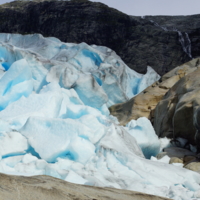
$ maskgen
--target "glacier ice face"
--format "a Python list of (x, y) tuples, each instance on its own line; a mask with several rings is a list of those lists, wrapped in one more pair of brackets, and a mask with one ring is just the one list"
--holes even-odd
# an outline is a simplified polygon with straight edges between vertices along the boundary
[(87, 133), (91, 131), (88, 127), (82, 124), (75, 120), (69, 119), (64, 120), (60, 119), (53, 119), (34, 117), (30, 117), (22, 129), (20, 129), (21, 134), (27, 138), (29, 143), (34, 150), (38, 153), (40, 157), (48, 162), (55, 162), (58, 157), (63, 157), (82, 163), (86, 163), (90, 157), (92, 157), (95, 153), (95, 146), (87, 139), (87, 135), (82, 134), (84, 133), (89, 134)]
[(156, 156), (160, 151), (160, 145), (161, 145), (160, 141), (153, 128), (151, 125), (151, 123), (147, 118), (143, 117), (142, 117), (137, 120), (132, 120), (126, 125), (127, 127), (128, 132), (135, 138), (136, 138), (137, 142), (146, 158), (150, 159), (152, 155), (153, 156)]
[(32, 77), (30, 69), (25, 59), (21, 59), (13, 63), (8, 70), (2, 77), (0, 80), (0, 93), (1, 97), (0, 102), (0, 110), (6, 109), (4, 108), (11, 103), (11, 102), (16, 101), (22, 97), (23, 96), (27, 97), (32, 93), (33, 89)]
[(16, 61), (21, 62), (22, 57), (27, 63), (22, 64), (32, 73), (32, 78), (33, 90), (38, 93), (44, 85), (46, 85), (50, 82), (58, 82), (61, 87), (66, 89), (73, 88), (78, 94), (83, 103), (99, 109), (105, 104), (108, 106), (126, 101), (154, 82), (154, 81), (159, 79), (159, 75), (151, 68), (149, 67), (146, 75), (140, 74), (128, 68), (120, 58), (110, 49), (105, 47), (91, 46), (84, 43), (76, 44), (69, 44), (63, 43), (57, 39), (51, 38), (45, 38), (38, 34), (24, 36), (17, 34), (0, 34), (0, 58), (1, 66), (5, 71), (13, 67)]
[(1, 134), (0, 139), (0, 153), (2, 158), (9, 157), (9, 156), (13, 156), (22, 154), (22, 155), (26, 153), (26, 151), (28, 148), (28, 144), (27, 139), (20, 134), (21, 133), (15, 132), (6, 132), (8, 133)]
[[(108, 106), (125, 101), (132, 97), (159, 78), (159, 77), (149, 66), (146, 75), (141, 75), (129, 69), (117, 55), (109, 48), (94, 45), (90, 46), (84, 43), (78, 44), (66, 44), (55, 38), (46, 38), (37, 34), (24, 36), (16, 34), (0, 34), (0, 172), (11, 174), (31, 176), (45, 174), (75, 183), (95, 186), (110, 187), (139, 191), (177, 199), (191, 199), (199, 196), (200, 190), (200, 175), (194, 172), (179, 167), (156, 161), (154, 157), (168, 141), (158, 139), (148, 119), (142, 117), (136, 121), (132, 121), (125, 127), (119, 126), (117, 119), (109, 114)], [(152, 160), (145, 159), (144, 157), (151, 158)]]

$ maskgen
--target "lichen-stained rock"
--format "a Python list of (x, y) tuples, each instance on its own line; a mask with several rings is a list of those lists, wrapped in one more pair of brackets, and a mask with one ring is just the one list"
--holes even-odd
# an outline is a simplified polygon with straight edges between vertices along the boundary
[(199, 128), (198, 121), (200, 102), (200, 81), (199, 77), (200, 77), (199, 59), (196, 59), (196, 63), (194, 66), (196, 70), (188, 74), (177, 82), (168, 92), (158, 104), (155, 110), (154, 127), (156, 132), (159, 137), (181, 137), (186, 139), (192, 144), (200, 145), (199, 139)]
[(13, 176), (2, 174), (0, 174), (0, 186), (1, 184), (0, 193), (0, 200), (39, 200), (37, 199), (44, 200), (101, 200), (119, 200), (123, 199), (130, 200), (170, 200), (167, 198), (165, 198), (133, 191), (121, 190), (110, 188), (102, 188), (87, 186), (79, 185), (66, 182), (59, 179), (48, 176), (37, 176), (31, 177)]
[(154, 121), (154, 114), (155, 108), (159, 101), (161, 101), (163, 97), (174, 84), (178, 82), (181, 78), (197, 69), (200, 63), (199, 61), (200, 59), (196, 58), (182, 65), (177, 67), (166, 74), (158, 81), (153, 84), (147, 88), (142, 92), (128, 101), (128, 102), (123, 103), (114, 105), (109, 108), (112, 115), (117, 117), (121, 125), (125, 125), (126, 124), (133, 119), (137, 119), (140, 117), (146, 117), (151, 120), (152, 124)]

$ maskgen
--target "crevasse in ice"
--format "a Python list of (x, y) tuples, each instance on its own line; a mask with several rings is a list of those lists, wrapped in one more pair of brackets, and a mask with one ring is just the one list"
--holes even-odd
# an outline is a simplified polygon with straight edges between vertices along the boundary
[(155, 134), (150, 122), (145, 118), (141, 118), (136, 121), (132, 121), (125, 127), (119, 126), (117, 120), (109, 114), (108, 106), (126, 101), (160, 78), (152, 68), (148, 67), (147, 74), (142, 75), (128, 68), (115, 52), (106, 47), (84, 44), (74, 44), (64, 43), (55, 38), (46, 38), (37, 34), (24, 36), (16, 34), (0, 34), (0, 153), (1, 157), (0, 164), (0, 172), (21, 175), (36, 175), (45, 174), (75, 183), (98, 186), (119, 188), (144, 192), (176, 199), (189, 199), (200, 197), (200, 175), (194, 172), (163, 163), (145, 159), (156, 155), (160, 150), (161, 142)]

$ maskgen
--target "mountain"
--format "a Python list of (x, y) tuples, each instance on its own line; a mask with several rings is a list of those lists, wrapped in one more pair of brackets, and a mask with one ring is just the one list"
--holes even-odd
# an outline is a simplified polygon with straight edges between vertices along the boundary
[(84, 0), (72, 0), (70, 1), (16, 1), (9, 3), (0, 6), (0, 32), (7, 33), (16, 33), (27, 34), (40, 33), (46, 36), (54, 36), (65, 42), (76, 43), (85, 42), (91, 44), (106, 46), (114, 50), (130, 68), (135, 70), (141, 73), (145, 73), (148, 65), (157, 71), (161, 75), (162, 75), (179, 65), (199, 55), (200, 47), (200, 15), (168, 17), (162, 16), (154, 17), (150, 16), (144, 17), (139, 17), (129, 16), (105, 5), (101, 3), (97, 3)]

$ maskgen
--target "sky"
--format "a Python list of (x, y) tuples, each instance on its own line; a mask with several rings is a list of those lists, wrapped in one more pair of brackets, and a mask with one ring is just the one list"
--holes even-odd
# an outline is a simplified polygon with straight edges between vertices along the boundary
[[(109, 6), (117, 9), (121, 11), (130, 15), (140, 16), (149, 15), (185, 15), (200, 14), (200, 0), (90, 0), (96, 2), (101, 2)], [(0, 0), (0, 4), (7, 3), (5, 2), (9, 2), (12, 0)]]

